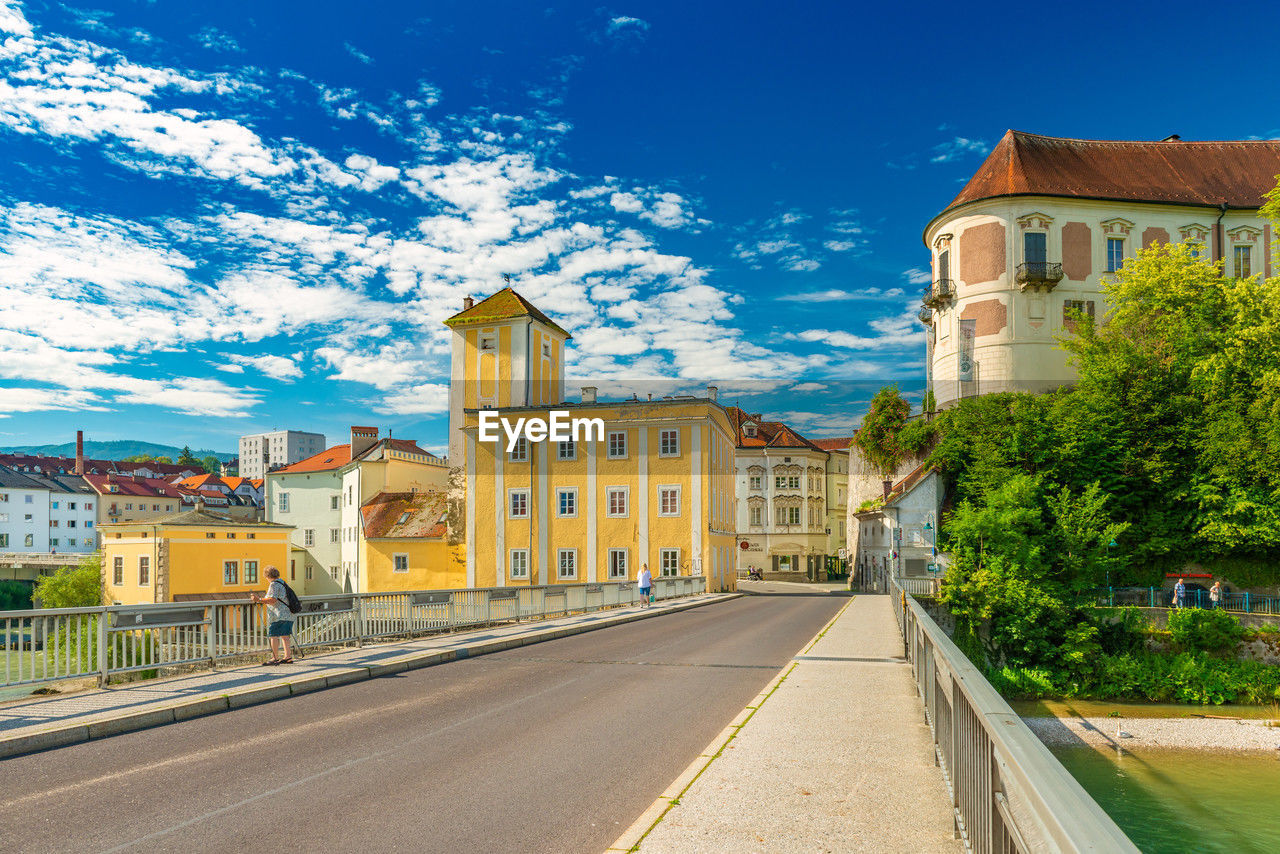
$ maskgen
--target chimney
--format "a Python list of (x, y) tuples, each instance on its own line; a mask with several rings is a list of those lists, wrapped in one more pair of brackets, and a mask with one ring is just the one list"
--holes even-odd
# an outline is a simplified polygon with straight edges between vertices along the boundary
[(593, 404), (597, 402), (597, 387), (591, 386), (581, 387), (581, 402), (584, 404)]
[(375, 427), (352, 426), (350, 433), (350, 443), (351, 459), (355, 459), (373, 447), (378, 442), (379, 430)]
[(718, 399), (718, 387), (714, 385), (707, 385), (707, 393), (709, 398), (712, 402), (716, 402)]
[(884, 498), (888, 498), (892, 490), (893, 482), (890, 478), (883, 481), (883, 486)]
[(205, 504), (203, 498), (197, 497), (194, 507), (196, 512), (201, 513), (205, 512)]
[(468, 296), (463, 299), (463, 311), (468, 310), (472, 308), (474, 304), (473, 297)]
[(76, 440), (76, 455), (75, 474), (81, 476), (85, 474), (84, 459), (83, 436), (83, 431), (78, 430)]

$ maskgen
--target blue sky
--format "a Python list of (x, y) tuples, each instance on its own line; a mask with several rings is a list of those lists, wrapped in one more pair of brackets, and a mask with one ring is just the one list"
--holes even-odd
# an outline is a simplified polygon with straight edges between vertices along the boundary
[(0, 2), (0, 445), (68, 441), (80, 427), (93, 439), (132, 438), (232, 451), (239, 434), (282, 427), (321, 431), (337, 443), (351, 424), (375, 424), (441, 449), (448, 373), (445, 316), (502, 286), (501, 274), (575, 335), (568, 385), (596, 384), (619, 393), (720, 384), (723, 400), (784, 417), (811, 436), (848, 434), (871, 392), (886, 381), (917, 391), (923, 382), (923, 338), (914, 317), (928, 259), (919, 236), (1007, 128), (1085, 138), (1239, 138), (1280, 135), (1279, 99), (1263, 64), (1274, 44), (1276, 13), (1270, 4), (1238, 11), (1254, 23), (1236, 27), (1191, 26), (1204, 5), (1078, 9), (1031, 5), (996, 26), (966, 6), (747, 3), (535, 4), (519, 3), (95, 3), (90, 6)]

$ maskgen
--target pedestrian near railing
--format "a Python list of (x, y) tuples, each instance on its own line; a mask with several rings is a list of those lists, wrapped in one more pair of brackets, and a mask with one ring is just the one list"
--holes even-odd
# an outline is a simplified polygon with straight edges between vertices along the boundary
[[(268, 649), (268, 615), (262, 606), (246, 599), (89, 608), (0, 611), (0, 687), (96, 676), (104, 686), (114, 676), (173, 667), (215, 666), (218, 661), (262, 653)], [(552, 617), (641, 604), (636, 582), (609, 582), (592, 584), (348, 594), (300, 597), (302, 611), (295, 615), (294, 648), (354, 645), (377, 639), (403, 638), (469, 627)], [(654, 601), (706, 593), (706, 580), (702, 575), (652, 578)]]
[[(1078, 601), (1082, 605), (1094, 605), (1100, 607), (1174, 608), (1177, 596), (1172, 589), (1157, 587), (1100, 587), (1081, 594)], [(1246, 592), (1224, 592), (1220, 593), (1216, 607), (1222, 610), (1250, 614), (1280, 615), (1280, 596), (1276, 596)], [(1215, 607), (1210, 591), (1198, 588), (1192, 588), (1185, 591), (1182, 607), (1199, 608)]]

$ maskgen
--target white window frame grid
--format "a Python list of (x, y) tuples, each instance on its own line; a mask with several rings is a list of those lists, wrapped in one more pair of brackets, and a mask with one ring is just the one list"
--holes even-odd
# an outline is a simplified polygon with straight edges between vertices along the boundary
[[(1105, 239), (1104, 254), (1104, 272), (1112, 273), (1118, 271), (1126, 259), (1126, 246), (1127, 238), (1108, 235)], [(1112, 241), (1118, 242), (1120, 247), (1120, 264), (1112, 268), (1111, 261), (1111, 249)]]
[(408, 573), (409, 569), (409, 557), (407, 553), (393, 553), (393, 565), (392, 569), (393, 573)]
[(522, 436), (517, 439), (515, 447), (508, 453), (508, 461), (513, 462), (527, 462), (529, 459), (529, 449), (530, 445), (527, 439)]
[(138, 586), (150, 586), (150, 556), (139, 556), (138, 563)]
[[(576, 580), (577, 576), (577, 560), (578, 550), (575, 548), (562, 548), (557, 550), (557, 580)], [(571, 574), (566, 574), (565, 569), (565, 556), (571, 557), (570, 563), (573, 570)]]
[(576, 443), (571, 439), (566, 441), (558, 442), (557, 451), (557, 460), (577, 460), (576, 447)]
[(113, 556), (113, 586), (123, 586), (124, 582), (124, 560), (123, 556)]
[(786, 524), (793, 526), (801, 524), (801, 508), (797, 507), (787, 507), (787, 520)]
[(315, 529), (304, 529), (303, 533), (304, 547), (314, 547), (315, 543)]
[(251, 584), (257, 583), (259, 579), (259, 561), (255, 560), (243, 560), (244, 584)]
[[(610, 486), (606, 487), (606, 518), (627, 518), (629, 515), (629, 486), (624, 485), (622, 486)], [(622, 495), (622, 509), (620, 513), (613, 510), (613, 495)]]
[[(629, 549), (625, 548), (610, 548), (608, 551), (608, 576), (609, 580), (625, 579), (629, 578)], [(614, 559), (620, 557), (620, 569), (617, 565), (618, 561)]]
[[(627, 431), (623, 430), (609, 431), (607, 435), (607, 459), (626, 459), (628, 455)], [(620, 450), (615, 451), (615, 437), (620, 438)]]
[[(681, 548), (661, 548), (659, 551), (659, 577), (675, 577), (679, 575)], [(668, 556), (674, 556), (674, 565), (668, 568)]]
[(753, 526), (763, 526), (763, 508), (758, 506), (749, 507), (749, 524)]
[[(578, 487), (557, 487), (555, 493), (555, 509), (557, 518), (577, 518), (578, 514)], [(572, 512), (564, 512), (562, 501), (562, 497), (566, 495), (571, 495)]]
[[(682, 490), (681, 485), (675, 484), (661, 484), (657, 486), (658, 494), (658, 516), (667, 518), (680, 517), (682, 509)], [(674, 512), (664, 510), (664, 493), (673, 492), (675, 496), (675, 508)]]
[[(680, 428), (664, 428), (659, 430), (659, 458), (672, 458), (680, 456)], [(672, 439), (673, 450), (668, 450), (668, 436), (674, 437)]]
[[(508, 519), (526, 519), (530, 517), (530, 506), (531, 496), (529, 488), (509, 488), (507, 497)], [(519, 514), (515, 513), (514, 502), (515, 496), (521, 496), (524, 500), (524, 512)]]
[[(508, 575), (509, 579), (525, 579), (529, 578), (530, 569), (529, 566), (529, 551), (526, 547), (519, 549), (510, 549), (508, 557)], [(517, 570), (517, 557), (521, 558), (521, 566)]]
[(280, 492), (278, 495), (278, 511), (284, 513), (290, 512), (290, 500), (288, 492)]
[(756, 491), (763, 491), (763, 477), (760, 475), (749, 475), (749, 490)]

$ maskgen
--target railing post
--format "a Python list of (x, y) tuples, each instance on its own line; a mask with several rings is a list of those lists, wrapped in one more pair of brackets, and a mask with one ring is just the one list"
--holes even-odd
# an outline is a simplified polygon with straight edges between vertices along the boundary
[(357, 647), (362, 648), (364, 643), (365, 635), (365, 626), (364, 601), (363, 594), (355, 594), (354, 605), (355, 603), (355, 618), (357, 637)]
[(109, 680), (109, 658), (107, 646), (107, 623), (109, 619), (109, 611), (104, 607), (99, 615), (97, 630), (97, 664), (99, 675), (99, 687), (106, 687)]
[(1250, 613), (1250, 595), (1247, 590), (1244, 594), (1244, 609), (1245, 613)]
[(1108, 589), (1108, 595), (1109, 607), (1114, 607), (1114, 588), (1109, 586)]
[(1155, 606), (1155, 596), (1153, 587), (1149, 587), (1149, 607), (1154, 608)]
[(210, 605), (207, 610), (208, 616), (207, 629), (208, 633), (207, 638), (207, 651), (211, 669), (216, 669), (216, 660), (217, 654), (216, 637), (218, 621), (217, 616), (218, 605)]

